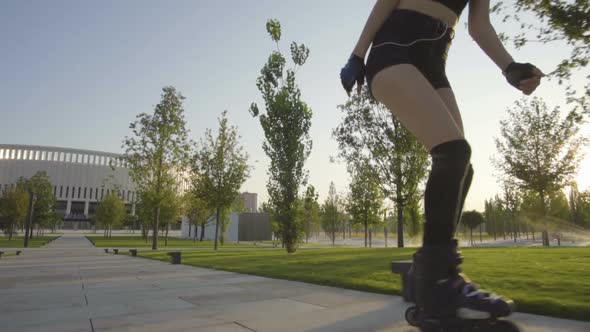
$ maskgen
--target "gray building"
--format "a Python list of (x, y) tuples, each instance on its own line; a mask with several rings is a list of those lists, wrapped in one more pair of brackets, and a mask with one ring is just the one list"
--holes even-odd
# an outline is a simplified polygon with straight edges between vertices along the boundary
[(29, 178), (37, 172), (42, 171), (46, 172), (53, 186), (53, 192), (57, 201), (56, 210), (64, 219), (64, 228), (88, 228), (90, 224), (90, 217), (95, 213), (98, 202), (113, 189), (115, 185), (120, 188), (118, 194), (124, 201), (130, 214), (135, 213), (135, 187), (124, 164), (120, 159), (121, 155), (112, 153), (77, 149), (26, 145), (10, 145), (0, 144), (0, 188), (14, 186), (19, 177)]
[(244, 208), (244, 212), (256, 213), (257, 212), (257, 193), (251, 193), (245, 192), (239, 195), (243, 203)]

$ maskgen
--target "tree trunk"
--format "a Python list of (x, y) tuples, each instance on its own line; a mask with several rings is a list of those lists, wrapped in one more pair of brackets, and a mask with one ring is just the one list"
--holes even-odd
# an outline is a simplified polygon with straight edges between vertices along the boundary
[(546, 210), (545, 197), (545, 193), (542, 191), (540, 191), (541, 204), (542, 208), (542, 215), (545, 220), (544, 221), (544, 228), (542, 236), (543, 238), (543, 246), (550, 246), (548, 232), (548, 223), (545, 217), (546, 217)]
[(160, 207), (161, 206), (157, 205), (154, 211), (154, 222), (152, 235), (152, 250), (157, 250), (158, 246), (158, 239), (159, 219)]
[(371, 249), (372, 245), (372, 229), (369, 229), (369, 246)]
[(473, 227), (470, 227), (470, 243), (472, 247), (474, 245), (473, 238)]
[(364, 239), (365, 249), (368, 245), (368, 223), (365, 219), (364, 225), (365, 233)]
[(480, 223), (479, 231), (480, 239), (480, 243), (482, 243), (482, 227)]
[(188, 236), (189, 240), (191, 238), (191, 234), (192, 224), (189, 219), (189, 225)]
[(166, 225), (165, 238), (165, 246), (167, 246), (167, 240), (169, 229), (169, 225)]
[(397, 235), (397, 244), (398, 248), (403, 248), (404, 246), (403, 231), (403, 209), (402, 205), (398, 202), (396, 205), (397, 215), (398, 213), (397, 223), (398, 225), (397, 230), (398, 234)]
[(217, 250), (218, 248), (218, 239), (219, 223), (220, 213), (220, 209), (221, 208), (217, 207), (216, 212), (216, 224), (215, 231), (214, 246), (214, 250)]
[(205, 228), (206, 222), (202, 222), (201, 225), (200, 241), (201, 243), (204, 239), (205, 232)]

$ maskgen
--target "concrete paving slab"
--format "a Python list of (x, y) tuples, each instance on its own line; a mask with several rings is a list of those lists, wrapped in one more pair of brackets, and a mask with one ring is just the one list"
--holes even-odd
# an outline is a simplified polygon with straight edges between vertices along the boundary
[[(101, 248), (93, 248), (84, 237), (68, 234), (44, 248), (29, 250), (23, 255), (0, 261), (0, 331), (45, 331), (49, 332), (108, 331), (348, 331), (376, 331), (409, 332), (417, 330), (408, 326), (403, 317), (405, 305), (400, 297), (369, 293), (207, 269), (121, 255), (105, 254)], [(590, 323), (521, 314), (515, 314), (512, 318), (526, 332), (564, 331), (569, 332), (590, 331)]]

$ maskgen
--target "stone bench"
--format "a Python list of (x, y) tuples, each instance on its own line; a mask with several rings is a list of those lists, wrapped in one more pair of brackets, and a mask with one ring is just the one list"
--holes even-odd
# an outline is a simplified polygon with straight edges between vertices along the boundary
[(404, 301), (409, 302), (413, 302), (413, 297), (411, 291), (411, 287), (409, 287), (409, 278), (408, 273), (410, 269), (412, 264), (412, 260), (408, 260), (404, 261), (398, 261), (392, 262), (391, 267), (393, 273), (400, 274), (402, 282), (402, 294)]
[(119, 249), (113, 249), (114, 254), (118, 254)]
[(15, 252), (17, 253), (16, 254), (17, 256), (21, 254), (19, 253), (23, 252), (19, 250)]
[(171, 258), (171, 263), (174, 264), (181, 264), (181, 252), (171, 252), (167, 253)]
[(105, 253), (109, 253), (109, 249), (108, 248), (104, 248)]
[(4, 253), (3, 251), (0, 251), (0, 259)]
[(132, 257), (136, 257), (137, 255), (137, 249), (130, 249), (129, 251)]

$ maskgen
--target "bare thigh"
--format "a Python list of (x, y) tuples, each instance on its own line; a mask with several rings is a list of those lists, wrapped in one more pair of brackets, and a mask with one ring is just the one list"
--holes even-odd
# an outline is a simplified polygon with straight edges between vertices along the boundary
[(376, 74), (371, 83), (371, 90), (376, 99), (385, 105), (400, 121), (429, 151), (435, 146), (445, 142), (464, 138), (463, 132), (454, 119), (442, 98), (432, 86), (414, 66), (409, 64), (401, 64), (388, 67)]
[(441, 88), (436, 90), (439, 95), (447, 107), (455, 122), (463, 134), (464, 136), (464, 129), (461, 115), (456, 100), (455, 96), (451, 88)]

